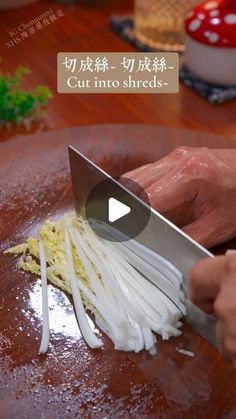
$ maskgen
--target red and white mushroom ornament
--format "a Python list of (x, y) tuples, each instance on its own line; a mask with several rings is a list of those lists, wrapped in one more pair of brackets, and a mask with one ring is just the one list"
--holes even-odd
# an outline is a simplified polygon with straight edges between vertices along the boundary
[(236, 0), (208, 0), (195, 7), (188, 15), (185, 23), (186, 35), (186, 42), (185, 63), (189, 70), (201, 78), (211, 83), (225, 85), (236, 85)]

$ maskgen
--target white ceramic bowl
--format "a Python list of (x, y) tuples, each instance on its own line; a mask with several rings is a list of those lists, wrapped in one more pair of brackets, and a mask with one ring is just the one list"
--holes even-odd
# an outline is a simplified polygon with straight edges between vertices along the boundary
[(0, 10), (7, 10), (11, 9), (20, 8), (33, 3), (37, 1), (38, 0), (0, 0)]
[(186, 49), (184, 59), (185, 63), (189, 70), (203, 80), (212, 83), (224, 85), (236, 85), (236, 48), (232, 48), (214, 47), (202, 44), (196, 41), (187, 35), (186, 38)]

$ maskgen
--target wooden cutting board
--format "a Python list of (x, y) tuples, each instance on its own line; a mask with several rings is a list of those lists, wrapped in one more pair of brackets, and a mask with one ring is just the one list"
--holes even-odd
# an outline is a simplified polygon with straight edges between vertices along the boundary
[[(212, 135), (163, 127), (137, 126), (102, 126), (78, 127), (21, 138), (0, 145), (0, 418), (118, 418), (202, 418), (228, 419), (236, 417), (236, 374), (232, 367), (221, 358), (219, 353), (185, 324), (181, 338), (172, 339), (168, 342), (159, 342), (159, 353), (153, 357), (146, 353), (133, 354), (114, 351), (111, 342), (103, 336), (104, 346), (102, 350), (90, 350), (81, 338), (74, 316), (72, 306), (66, 295), (49, 285), (51, 337), (48, 355), (37, 355), (41, 333), (41, 297), (40, 282), (32, 275), (17, 270), (17, 258), (10, 255), (3, 255), (3, 250), (26, 239), (29, 235), (34, 234), (45, 218), (58, 216), (73, 206), (67, 151), (67, 144), (73, 144), (114, 176), (145, 163), (158, 159), (179, 145), (236, 148), (236, 142)], [(193, 351), (196, 357), (190, 358), (175, 351), (177, 347)]]

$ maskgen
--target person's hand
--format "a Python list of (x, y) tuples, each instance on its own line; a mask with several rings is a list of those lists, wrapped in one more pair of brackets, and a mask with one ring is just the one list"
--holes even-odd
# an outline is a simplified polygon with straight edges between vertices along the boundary
[(187, 202), (191, 203), (192, 210), (195, 220), (183, 228), (186, 233), (204, 246), (209, 247), (227, 241), (236, 235), (236, 224), (235, 220), (236, 210), (236, 150), (232, 150), (180, 147), (172, 152), (166, 157), (152, 164), (147, 165), (125, 174), (123, 178), (129, 178), (137, 183), (144, 189), (148, 196), (152, 207), (158, 211), (165, 214), (177, 208)]
[(229, 251), (225, 256), (221, 256), (205, 259), (197, 263), (192, 269), (189, 276), (189, 297), (196, 305), (208, 314), (215, 314), (217, 318), (216, 332), (219, 349), (223, 356), (227, 359), (232, 361), (236, 367), (236, 252)]

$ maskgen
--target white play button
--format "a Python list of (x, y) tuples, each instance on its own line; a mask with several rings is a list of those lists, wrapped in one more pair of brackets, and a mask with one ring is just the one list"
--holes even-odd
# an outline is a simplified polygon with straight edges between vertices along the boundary
[[(148, 197), (145, 198), (145, 191), (136, 183), (127, 178), (127, 181), (130, 189), (145, 199), (146, 206), (140, 204), (140, 201), (135, 199), (133, 195), (126, 191), (124, 187), (112, 179), (108, 178), (100, 182), (93, 188), (89, 194), (86, 202), (85, 211), (86, 218), (94, 232), (105, 240), (113, 242), (119, 242), (133, 239), (139, 235), (144, 229), (148, 223), (150, 212)], [(110, 232), (115, 233), (115, 231), (121, 234), (110, 235)], [(122, 176), (122, 182), (124, 182), (124, 178)]]
[(113, 223), (114, 222), (123, 217), (131, 212), (131, 208), (118, 200), (114, 198), (109, 198), (108, 209), (108, 216), (109, 222)]

